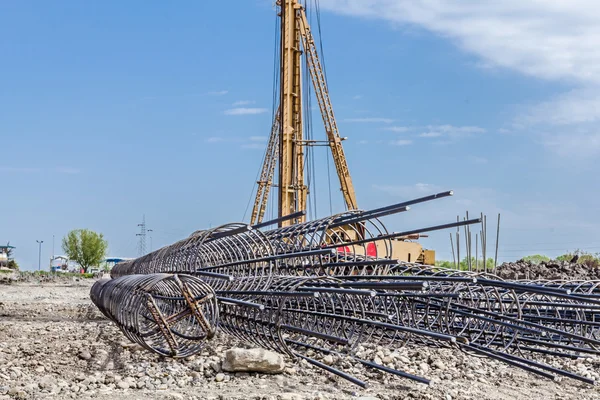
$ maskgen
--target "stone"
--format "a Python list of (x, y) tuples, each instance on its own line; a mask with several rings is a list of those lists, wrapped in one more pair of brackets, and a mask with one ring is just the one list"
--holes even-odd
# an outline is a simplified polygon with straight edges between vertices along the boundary
[(212, 361), (210, 364), (210, 366), (213, 370), (214, 371), (218, 373), (222, 371), (222, 367), (220, 362), (216, 361)]
[(419, 364), (419, 367), (423, 373), (427, 373), (429, 370), (429, 365), (427, 363), (423, 362)]
[(47, 375), (40, 379), (38, 384), (41, 389), (45, 389), (50, 390), (55, 386), (54, 380), (51, 376)]
[(442, 361), (438, 359), (432, 365), (441, 370), (445, 370), (446, 369), (446, 365)]
[(323, 359), (323, 363), (330, 366), (333, 365), (334, 361), (334, 359), (332, 355), (326, 355)]
[(224, 381), (225, 377), (225, 374), (221, 373), (218, 373), (215, 378), (216, 382), (220, 382)]
[(247, 349), (235, 348), (226, 351), (224, 360), (222, 364), (222, 370), (228, 372), (256, 372), (273, 374), (283, 372), (285, 368), (285, 363), (282, 355), (274, 352), (258, 348), (252, 349)]
[(88, 351), (84, 350), (78, 354), (78, 357), (83, 360), (90, 360), (92, 357), (90, 353)]
[(282, 400), (303, 400), (303, 396), (299, 395), (301, 394), (291, 393), (284, 393), (277, 396)]
[(411, 360), (407, 357), (403, 355), (400, 355), (398, 358), (399, 361), (403, 364), (410, 364), (411, 362)]
[(122, 380), (117, 383), (117, 387), (120, 389), (129, 389), (130, 385), (128, 381)]

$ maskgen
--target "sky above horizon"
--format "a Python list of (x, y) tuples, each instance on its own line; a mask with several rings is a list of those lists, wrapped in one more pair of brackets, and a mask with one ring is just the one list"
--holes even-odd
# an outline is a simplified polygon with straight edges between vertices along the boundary
[[(273, 71), (276, 19), (272, 0), (183, 2), (106, 1), (93, 3), (63, 0), (50, 3), (39, 1), (0, 2), (0, 53), (3, 57), (0, 79), (0, 176), (4, 185), (0, 199), (0, 244), (10, 241), (21, 269), (38, 269), (38, 240), (42, 240), (42, 269), (53, 254), (62, 254), (59, 241), (71, 229), (88, 228), (105, 234), (111, 257), (137, 257), (139, 224), (145, 214), (154, 249), (174, 242), (199, 229), (249, 219), (248, 206), (270, 130), (273, 112)], [(529, 254), (556, 256), (575, 249), (600, 253), (600, 219), (599, 190), (600, 122), (600, 11), (593, 1), (320, 0), (321, 38), (329, 88), (354, 183), (361, 209), (374, 208), (446, 190), (454, 190), (454, 197), (414, 206), (409, 212), (383, 219), (391, 232), (451, 222), (465, 215), (488, 215), (488, 255), (493, 252), (497, 213), (502, 214), (498, 260), (514, 260)], [(323, 216), (344, 210), (334, 171), (327, 169), (326, 147), (314, 148), (317, 173), (311, 189), (318, 199), (312, 215)], [(436, 250), (438, 259), (452, 259), (447, 230), (420, 240), (425, 247)], [(311, 113), (314, 138), (326, 138), (317, 109)], [(309, 6), (314, 33), (318, 32), (313, 0)]]

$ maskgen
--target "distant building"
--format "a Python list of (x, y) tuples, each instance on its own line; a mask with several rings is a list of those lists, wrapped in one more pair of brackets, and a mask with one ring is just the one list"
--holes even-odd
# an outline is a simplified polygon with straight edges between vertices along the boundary
[(69, 269), (69, 258), (65, 256), (61, 255), (59, 255), (51, 259), (51, 263), (50, 268), (51, 272), (69, 272), (70, 269), (74, 269), (73, 266)]
[[(54, 257), (51, 261), (51, 268), (50, 266), (52, 272), (83, 272), (81, 267), (75, 260), (70, 260), (67, 256), (63, 255), (59, 255)], [(94, 267), (90, 267), (88, 272), (93, 273), (104, 271), (109, 271), (119, 262), (132, 259), (133, 258), (109, 257), (100, 262), (99, 266)]]
[(122, 261), (131, 260), (132, 258), (111, 257), (109, 257), (104, 260), (100, 265), (100, 270), (109, 271), (118, 263)]

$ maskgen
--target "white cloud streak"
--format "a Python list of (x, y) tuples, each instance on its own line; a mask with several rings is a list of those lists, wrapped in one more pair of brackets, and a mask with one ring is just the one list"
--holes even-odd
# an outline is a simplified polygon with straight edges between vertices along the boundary
[(264, 142), (268, 139), (267, 138), (266, 136), (250, 136), (249, 139), (250, 141), (255, 142)]
[(247, 105), (254, 104), (255, 102), (256, 101), (244, 100), (239, 100), (241, 101), (237, 101), (232, 104), (233, 107), (237, 107)]
[(221, 96), (225, 95), (229, 93), (228, 90), (221, 90), (219, 91), (211, 91), (206, 94), (216, 96)]
[(385, 130), (394, 132), (399, 133), (408, 132), (415, 128), (413, 128), (405, 126), (393, 126), (389, 127), (383, 128)]
[(265, 113), (268, 111), (266, 108), (253, 108), (237, 107), (239, 108), (234, 108), (226, 110), (224, 113), (226, 115), (253, 115)]
[(400, 146), (404, 146), (412, 144), (413, 142), (412, 140), (404, 139), (400, 139), (391, 141), (390, 142), (391, 145)]

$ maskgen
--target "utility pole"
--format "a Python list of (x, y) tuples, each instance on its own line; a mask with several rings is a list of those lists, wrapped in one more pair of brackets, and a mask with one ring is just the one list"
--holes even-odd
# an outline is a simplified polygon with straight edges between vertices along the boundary
[(143, 220), (141, 224), (138, 224), (138, 227), (140, 227), (140, 233), (136, 234), (136, 236), (139, 236), (138, 251), (138, 256), (142, 256), (146, 254), (146, 236), (147, 232), (145, 219), (145, 215), (143, 215)]
[(151, 232), (153, 232), (153, 230), (151, 229), (147, 229), (147, 231), (149, 234), (150, 244), (150, 248), (149, 252), (152, 252), (153, 247), (152, 236)]
[(38, 240), (35, 241), (39, 244), (39, 252), (38, 267), (38, 271), (41, 271), (41, 246), (43, 242), (43, 239), (42, 241)]

